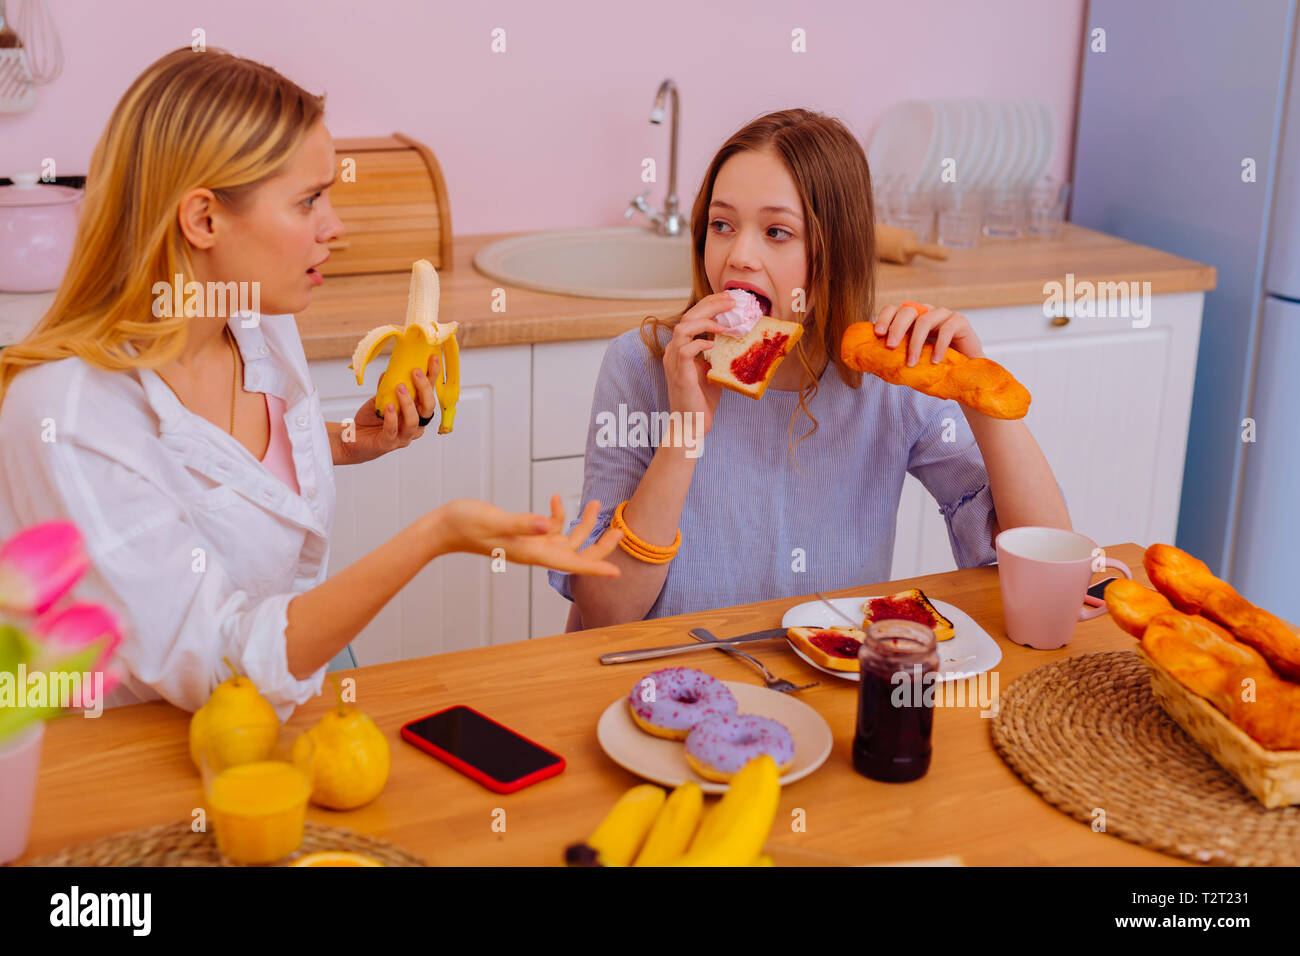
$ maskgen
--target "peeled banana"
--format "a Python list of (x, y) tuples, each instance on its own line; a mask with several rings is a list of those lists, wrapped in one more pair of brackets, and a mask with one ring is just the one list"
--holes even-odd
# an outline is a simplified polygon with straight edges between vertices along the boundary
[(385, 325), (370, 330), (357, 345), (349, 368), (354, 371), (358, 385), (363, 385), (365, 368), (391, 336), (397, 338), (387, 367), (381, 377), (375, 398), (376, 415), (381, 417), (388, 404), (399, 407), (396, 391), (398, 384), (405, 384), (410, 394), (416, 395), (411, 373), (416, 369), (427, 370), (430, 357), (437, 352), (441, 355), (441, 368), (434, 382), (440, 413), (439, 434), (451, 433), (460, 389), (459, 350), (455, 335), (459, 323), (437, 323), (440, 289), (438, 275), (429, 260), (421, 259), (413, 263), (405, 326)]

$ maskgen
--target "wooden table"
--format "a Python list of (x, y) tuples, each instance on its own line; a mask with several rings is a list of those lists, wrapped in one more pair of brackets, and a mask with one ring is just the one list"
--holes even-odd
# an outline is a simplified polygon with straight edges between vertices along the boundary
[[(357, 703), (387, 735), (392, 749), (392, 774), (383, 795), (366, 807), (345, 813), (310, 808), (309, 819), (390, 839), (436, 865), (552, 865), (560, 862), (565, 844), (585, 838), (625, 789), (640, 781), (605, 757), (595, 739), (598, 715), (649, 670), (672, 664), (699, 667), (727, 680), (758, 681), (752, 667), (721, 652), (709, 650), (656, 661), (602, 667), (596, 657), (607, 651), (685, 642), (688, 627), (704, 625), (722, 638), (780, 624), (781, 613), (803, 599), (782, 599), (356, 669)], [(826, 718), (835, 736), (832, 754), (818, 771), (785, 789), (769, 845), (792, 861), (889, 862), (957, 855), (970, 865), (1177, 865), (1181, 861), (1092, 830), (1045, 803), (998, 758), (978, 707), (935, 709), (933, 763), (927, 776), (911, 784), (879, 784), (855, 773), (850, 755), (858, 687), (811, 669), (785, 645), (772, 643), (749, 649), (780, 677), (822, 684), (799, 695)], [(187, 749), (188, 714), (156, 701), (107, 711), (100, 719), (67, 718), (49, 725), (27, 859), (116, 832), (190, 818), (204, 797)], [(399, 739), (399, 727), (411, 719), (454, 704), (469, 704), (566, 757), (566, 772), (513, 795), (496, 795)], [(1054, 651), (1029, 650), (1005, 638), (996, 566), (989, 566), (834, 592), (828, 596), (881, 593), (914, 585), (965, 610), (997, 640), (1005, 655), (996, 669), (1001, 690), (1030, 670), (1067, 656), (1135, 646), (1106, 615), (1078, 625), (1068, 647)], [(310, 727), (330, 704), (331, 693), (303, 705), (290, 720), (292, 726)], [(1106, 548), (1143, 579), (1140, 546), (1130, 543)], [(806, 832), (792, 832), (790, 822), (797, 807), (806, 814)], [(504, 833), (492, 828), (504, 809)]]

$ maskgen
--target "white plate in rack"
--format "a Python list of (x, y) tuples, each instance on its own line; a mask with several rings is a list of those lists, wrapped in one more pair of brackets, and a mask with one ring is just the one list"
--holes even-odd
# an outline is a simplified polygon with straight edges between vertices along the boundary
[[(938, 643), (940, 681), (964, 679), (991, 669), (1000, 662), (1003, 653), (996, 641), (964, 611), (949, 603), (929, 598), (936, 610), (954, 624), (955, 636), (949, 640)], [(862, 607), (866, 601), (886, 595), (869, 595), (860, 597), (830, 599), (830, 604), (847, 616), (847, 620), (819, 601), (806, 602), (791, 608), (783, 615), (782, 627), (811, 627), (815, 628), (859, 626), (863, 618)], [(809, 658), (791, 641), (790, 647), (811, 666), (828, 674), (850, 681), (860, 681), (859, 673), (838, 671), (822, 667)]]

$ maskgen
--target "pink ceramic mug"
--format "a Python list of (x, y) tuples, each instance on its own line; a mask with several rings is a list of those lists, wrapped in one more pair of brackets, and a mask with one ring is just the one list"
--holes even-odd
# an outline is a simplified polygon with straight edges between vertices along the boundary
[[(995, 538), (1006, 633), (1016, 643), (1040, 649), (1057, 649), (1067, 644), (1077, 623), (1106, 613), (1105, 603), (1085, 595), (1092, 573), (1111, 567), (1131, 579), (1130, 569), (1122, 562), (1105, 556), (1092, 540), (1076, 532), (1053, 528), (1027, 526), (1004, 530)], [(1095, 605), (1090, 608), (1081, 607), (1083, 603)]]

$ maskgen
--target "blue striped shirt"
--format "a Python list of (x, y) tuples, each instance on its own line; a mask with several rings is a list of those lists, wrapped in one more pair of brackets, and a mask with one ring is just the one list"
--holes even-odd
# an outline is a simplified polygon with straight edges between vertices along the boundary
[[(769, 389), (758, 402), (725, 388), (694, 470), (680, 521), (682, 540), (661, 591), (646, 617), (661, 617), (885, 581), (890, 577), (898, 507), (906, 473), (911, 473), (930, 491), (946, 521), (954, 558), (960, 568), (994, 563), (994, 507), (983, 459), (959, 405), (865, 374), (858, 390), (845, 385), (829, 362), (808, 405), (820, 427), (795, 447), (797, 466), (788, 453), (791, 415), (798, 407), (798, 392)], [(609, 528), (615, 506), (632, 496), (655, 453), (633, 426), (623, 447), (607, 440), (618, 432), (609, 422), (628, 421), (670, 408), (662, 361), (652, 356), (635, 328), (615, 338), (606, 351), (596, 385), (586, 448), (582, 501), (599, 500), (602, 508), (588, 544)], [(551, 570), (548, 580), (565, 598), (572, 600), (570, 574)], [(812, 426), (801, 412), (795, 417), (794, 439)]]

